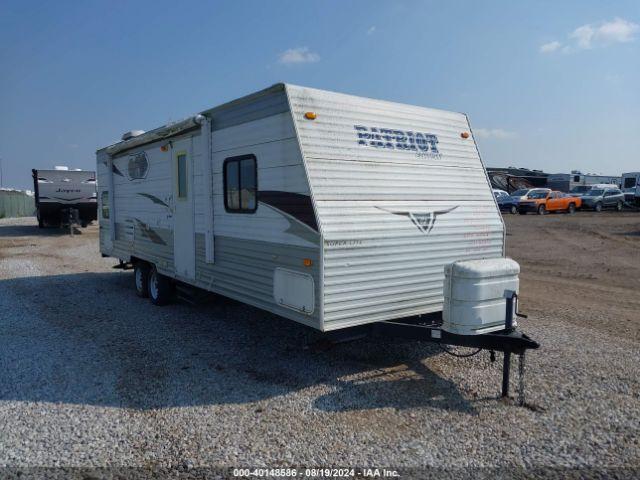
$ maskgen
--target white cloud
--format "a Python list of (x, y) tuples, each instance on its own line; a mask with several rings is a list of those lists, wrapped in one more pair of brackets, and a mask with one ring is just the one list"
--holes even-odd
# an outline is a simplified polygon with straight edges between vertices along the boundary
[(367, 35), (372, 35), (376, 30), (376, 26), (371, 26), (367, 31)]
[(636, 33), (640, 30), (640, 26), (638, 24), (619, 18), (615, 18), (613, 21), (604, 23), (597, 29), (595, 36), (596, 39), (604, 43), (614, 43), (618, 42), (623, 43), (634, 41)]
[(617, 17), (611, 21), (605, 21), (597, 23), (587, 24), (581, 26), (572, 31), (568, 36), (569, 40), (566, 44), (556, 41), (549, 42), (540, 46), (539, 51), (542, 53), (549, 53), (557, 51), (564, 53), (570, 53), (577, 50), (583, 50), (610, 45), (616, 43), (627, 43), (635, 40), (637, 34), (640, 29), (640, 25), (624, 19)]
[(595, 30), (591, 25), (587, 24), (577, 28), (569, 35), (569, 38), (574, 40), (579, 48), (585, 49), (590, 48), (592, 40), (595, 34)]
[(279, 63), (287, 65), (293, 64), (308, 63), (314, 63), (320, 61), (320, 56), (316, 53), (310, 51), (308, 47), (299, 47), (297, 48), (289, 49), (279, 54), (278, 61)]
[(507, 139), (516, 137), (518, 135), (514, 132), (498, 128), (493, 129), (477, 128), (472, 130), (474, 134), (477, 138), (494, 139)]
[(559, 49), (562, 45), (559, 41), (553, 41), (548, 43), (541, 45), (539, 49), (541, 53), (548, 53), (553, 52)]

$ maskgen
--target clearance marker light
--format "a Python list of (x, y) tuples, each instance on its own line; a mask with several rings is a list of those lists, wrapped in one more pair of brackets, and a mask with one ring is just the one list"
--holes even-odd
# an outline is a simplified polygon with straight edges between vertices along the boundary
[(304, 115), (305, 118), (309, 120), (314, 120), (317, 118), (317, 114), (314, 112), (306, 112)]
[(305, 267), (309, 267), (313, 265), (313, 261), (311, 259), (307, 258), (306, 257), (303, 261), (303, 263)]
[(164, 144), (166, 145), (162, 145), (160, 148), (161, 151), (164, 152), (168, 151), (169, 147), (168, 148), (168, 144)]
[(465, 139), (469, 138), (469, 133), (467, 132), (462, 132), (461, 135), (462, 138)]

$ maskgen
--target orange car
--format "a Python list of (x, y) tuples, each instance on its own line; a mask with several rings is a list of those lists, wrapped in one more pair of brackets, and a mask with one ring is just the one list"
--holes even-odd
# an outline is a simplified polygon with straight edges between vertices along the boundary
[(529, 192), (527, 196), (518, 203), (518, 213), (525, 214), (528, 212), (534, 212), (541, 215), (551, 211), (564, 211), (570, 213), (574, 213), (576, 209), (581, 207), (582, 201), (580, 197), (576, 197), (565, 193), (548, 189), (534, 189)]

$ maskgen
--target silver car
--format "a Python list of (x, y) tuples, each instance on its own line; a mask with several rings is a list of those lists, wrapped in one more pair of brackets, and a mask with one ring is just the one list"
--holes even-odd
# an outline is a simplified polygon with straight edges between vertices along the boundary
[(582, 209), (592, 209), (598, 212), (602, 211), (605, 208), (614, 208), (618, 211), (622, 210), (624, 205), (625, 199), (623, 192), (618, 188), (594, 188), (582, 195)]

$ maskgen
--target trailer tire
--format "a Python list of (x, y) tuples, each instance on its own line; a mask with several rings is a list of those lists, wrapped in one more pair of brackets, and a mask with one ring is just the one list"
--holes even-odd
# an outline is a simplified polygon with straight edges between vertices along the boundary
[(169, 278), (158, 273), (156, 268), (153, 265), (150, 269), (148, 277), (148, 284), (149, 298), (154, 305), (161, 306), (170, 303), (173, 295), (173, 286)]
[(513, 214), (519, 213), (518, 212), (518, 210), (516, 206), (514, 205), (512, 205), (510, 209), (510, 213)]
[(546, 211), (546, 208), (544, 204), (541, 204), (538, 208), (537, 212), (539, 216), (540, 215), (545, 215)]
[(594, 210), (597, 212), (601, 212), (603, 208), (603, 206), (601, 202), (597, 202), (595, 205)]
[(134, 283), (137, 296), (144, 298), (149, 297), (149, 273), (150, 269), (149, 265), (145, 262), (136, 262), (134, 266)]
[(574, 203), (570, 203), (568, 209), (568, 213), (570, 214), (574, 214), (576, 210), (575, 204)]

